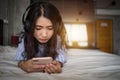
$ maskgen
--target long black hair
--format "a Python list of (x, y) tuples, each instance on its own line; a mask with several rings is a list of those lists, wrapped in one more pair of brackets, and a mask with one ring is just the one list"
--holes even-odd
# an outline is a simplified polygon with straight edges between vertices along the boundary
[[(53, 25), (54, 33), (50, 40), (45, 44), (47, 45), (45, 50), (43, 51), (44, 53), (43, 57), (44, 56), (51, 56), (54, 60), (57, 55), (58, 54), (56, 50), (57, 44), (57, 38), (58, 40), (57, 36), (60, 36), (61, 42), (61, 49), (63, 44), (64, 46), (66, 42), (65, 41), (66, 37), (64, 36), (66, 36), (66, 32), (61, 16), (59, 11), (55, 6), (48, 2), (35, 2), (35, 4), (34, 2), (32, 6), (31, 4), (29, 11), (27, 13), (24, 23), (26, 23), (28, 24), (23, 26), (28, 29), (27, 30), (27, 32), (25, 29), (24, 36), (24, 42), (25, 52), (24, 50), (25, 56), (28, 60), (29, 59), (33, 58), (37, 54), (39, 50), (38, 47), (39, 45), (37, 40), (35, 39), (33, 34), (34, 32), (36, 21), (40, 16), (44, 16), (45, 17), (51, 21)], [(43, 9), (43, 13), (42, 11)]]

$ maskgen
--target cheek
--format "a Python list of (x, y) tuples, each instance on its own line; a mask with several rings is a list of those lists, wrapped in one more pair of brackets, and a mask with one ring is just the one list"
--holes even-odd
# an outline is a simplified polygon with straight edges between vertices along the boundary
[(34, 33), (34, 37), (38, 37), (39, 33), (40, 32), (35, 30)]
[(54, 31), (50, 31), (52, 32), (49, 32), (49, 36), (52, 37), (54, 33)]

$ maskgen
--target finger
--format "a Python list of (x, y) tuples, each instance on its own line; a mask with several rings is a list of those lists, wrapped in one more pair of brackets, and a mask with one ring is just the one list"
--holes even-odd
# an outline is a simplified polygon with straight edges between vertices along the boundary
[(50, 74), (50, 73), (54, 72), (50, 69), (50, 65), (46, 65), (45, 70), (45, 72)]
[(51, 71), (53, 73), (57, 73), (57, 72), (59, 68), (58, 69), (57, 65), (50, 64), (49, 69), (48, 67), (49, 71)]
[(33, 65), (33, 68), (40, 68), (44, 69), (45, 67), (45, 65), (40, 65), (36, 64), (38, 65)]
[(41, 72), (42, 71), (43, 72), (45, 68), (45, 65), (33, 65), (32, 69), (35, 71), (40, 71)]
[(60, 73), (62, 70), (61, 66), (59, 64), (58, 66), (59, 63), (56, 64), (58, 65), (51, 65), (51, 66), (54, 70), (56, 73)]
[(47, 68), (45, 69), (45, 73), (49, 73), (50, 75), (51, 71)]
[(57, 72), (56, 71), (56, 66), (52, 64), (51, 63), (49, 67), (49, 71), (51, 71), (53, 73)]
[(56, 65), (57, 63), (57, 61), (53, 61), (52, 64)]

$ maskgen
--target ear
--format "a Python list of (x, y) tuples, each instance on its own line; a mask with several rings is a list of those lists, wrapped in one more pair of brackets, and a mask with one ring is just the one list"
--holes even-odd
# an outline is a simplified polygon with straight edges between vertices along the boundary
[(24, 23), (24, 28), (25, 32), (28, 32), (29, 30), (30, 24), (28, 20), (27, 19)]

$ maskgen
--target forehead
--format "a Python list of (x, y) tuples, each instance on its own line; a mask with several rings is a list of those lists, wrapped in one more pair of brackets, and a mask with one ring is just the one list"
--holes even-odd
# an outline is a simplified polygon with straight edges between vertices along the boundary
[(53, 25), (50, 19), (47, 18), (43, 16), (42, 16), (38, 17), (38, 19), (36, 21), (36, 25), (47, 26)]

